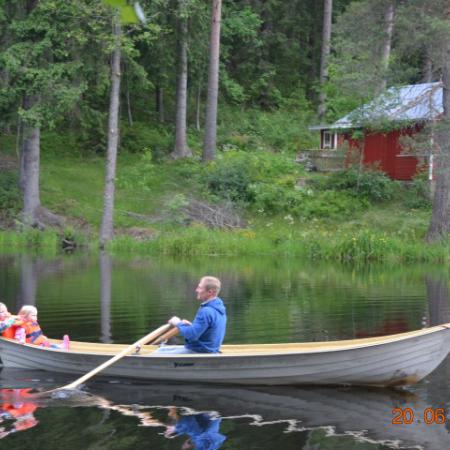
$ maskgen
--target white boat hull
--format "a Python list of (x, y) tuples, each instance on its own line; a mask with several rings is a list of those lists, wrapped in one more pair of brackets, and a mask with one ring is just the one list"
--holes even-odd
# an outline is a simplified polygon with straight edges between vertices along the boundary
[[(147, 346), (141, 355), (126, 356), (103, 371), (103, 375), (141, 379), (183, 382), (220, 383), (247, 385), (362, 385), (389, 386), (413, 384), (425, 377), (439, 365), (450, 351), (450, 324), (422, 330), (384, 337), (335, 342), (300, 344), (282, 344), (246, 346), (224, 346), (224, 354), (162, 355), (152, 354), (153, 347)], [(19, 344), (14, 341), (0, 338), (0, 355), (4, 366), (28, 369), (39, 369), (53, 372), (83, 374), (101, 364), (124, 347), (118, 345), (74, 343), (73, 349), (69, 352)], [(95, 345), (95, 351), (85, 351)]]

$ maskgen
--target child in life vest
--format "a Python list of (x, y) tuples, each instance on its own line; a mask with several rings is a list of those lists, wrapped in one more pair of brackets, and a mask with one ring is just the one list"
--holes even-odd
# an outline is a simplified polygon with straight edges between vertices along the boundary
[(61, 344), (52, 344), (42, 331), (37, 320), (37, 314), (38, 316), (37, 308), (31, 305), (24, 305), (19, 312), (18, 315), (20, 321), (15, 334), (15, 338), (20, 342), (52, 348), (57, 348), (67, 350), (69, 350), (70, 341), (68, 336), (65, 335)]
[(11, 338), (11, 339), (15, 337), (16, 326), (15, 325), (17, 317), (10, 314), (5, 304), (0, 302), (0, 334), (4, 337)]

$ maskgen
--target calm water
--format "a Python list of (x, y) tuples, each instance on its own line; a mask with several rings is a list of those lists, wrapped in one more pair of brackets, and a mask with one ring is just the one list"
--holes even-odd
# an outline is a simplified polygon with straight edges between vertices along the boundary
[[(68, 332), (73, 340), (132, 343), (175, 314), (190, 319), (198, 308), (193, 293), (200, 276), (207, 273), (219, 276), (224, 284), (222, 295), (227, 305), (229, 321), (226, 343), (242, 343), (332, 340), (395, 333), (450, 321), (450, 308), (448, 294), (450, 271), (445, 267), (421, 266), (373, 266), (358, 268), (334, 264), (302, 263), (294, 260), (205, 258), (184, 260), (143, 258), (125, 259), (76, 255), (52, 260), (23, 255), (0, 257), (0, 298), (14, 312), (24, 303), (38, 306), (41, 324), (47, 335), (57, 338)], [(247, 388), (214, 386), (149, 384), (100, 377), (87, 383), (83, 391), (64, 398), (35, 399), (29, 396), (28, 388), (47, 389), (66, 384), (74, 378), (41, 371), (29, 372), (6, 369), (0, 370), (0, 449), (205, 449), (375, 449), (404, 448), (445, 449), (450, 447), (450, 359), (446, 359), (437, 370), (418, 385), (401, 391), (331, 388)], [(394, 407), (415, 417), (411, 424), (392, 425)], [(424, 423), (439, 407), (449, 418), (442, 424)]]

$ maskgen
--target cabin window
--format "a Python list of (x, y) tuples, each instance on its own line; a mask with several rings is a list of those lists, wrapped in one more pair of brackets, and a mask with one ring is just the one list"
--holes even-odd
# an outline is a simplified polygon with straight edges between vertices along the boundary
[(324, 132), (323, 130), (323, 148), (326, 149), (336, 149), (337, 137), (336, 133), (333, 133), (329, 131), (325, 130)]

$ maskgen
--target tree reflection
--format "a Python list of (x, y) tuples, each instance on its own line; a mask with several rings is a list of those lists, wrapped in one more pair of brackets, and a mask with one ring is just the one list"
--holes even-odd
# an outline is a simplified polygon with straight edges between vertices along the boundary
[(112, 279), (112, 259), (110, 254), (102, 251), (100, 254), (100, 258), (99, 262), (100, 266), (101, 298), (101, 342), (106, 343), (111, 342), (111, 301)]
[(425, 279), (428, 302), (428, 308), (429, 326), (434, 326), (450, 322), (450, 317), (449, 298), (447, 278), (438, 276), (426, 275)]

